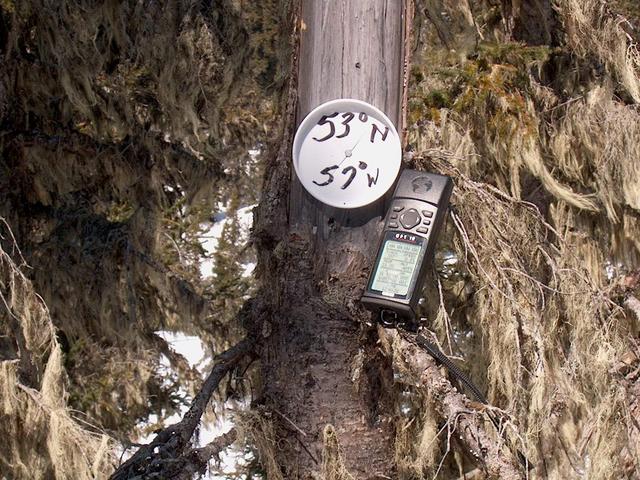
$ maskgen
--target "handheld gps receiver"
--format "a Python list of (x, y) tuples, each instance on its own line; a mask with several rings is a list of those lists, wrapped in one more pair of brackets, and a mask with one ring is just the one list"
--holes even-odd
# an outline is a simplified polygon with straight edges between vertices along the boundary
[(385, 220), (385, 224), (375, 263), (369, 277), (367, 286), (361, 301), (366, 308), (380, 314), (382, 323), (395, 324), (398, 319), (413, 321), (416, 315), (416, 310), (427, 269), (432, 259), (439, 231), (443, 225), (453, 185), (450, 177), (413, 170), (404, 170), (399, 178), (390, 207)]

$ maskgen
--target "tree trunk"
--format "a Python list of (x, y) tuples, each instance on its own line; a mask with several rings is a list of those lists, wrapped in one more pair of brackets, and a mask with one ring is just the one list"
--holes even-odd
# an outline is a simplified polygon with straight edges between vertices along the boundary
[[(334, 98), (355, 98), (369, 102), (382, 110), (400, 127), (402, 87), (404, 3), (394, 0), (351, 0), (324, 2), (304, 0), (297, 24), (300, 32), (298, 88), (292, 90), (289, 106), (291, 121), (284, 142), (267, 178), (256, 224), (259, 255), (259, 273), (263, 287), (260, 303), (262, 323), (253, 326), (264, 341), (261, 353), (264, 403), (276, 413), (272, 416), (280, 439), (275, 457), (285, 479), (312, 478), (314, 472), (321, 472), (327, 478), (345, 478), (344, 468), (360, 479), (393, 478), (393, 433), (391, 403), (383, 396), (392, 381), (391, 370), (376, 347), (375, 338), (358, 303), (366, 279), (367, 269), (379, 236), (384, 205), (383, 201), (354, 211), (340, 211), (326, 207), (312, 200), (299, 183), (291, 167), (290, 141), (296, 125), (317, 105)], [(278, 473), (268, 471), (270, 479)]]

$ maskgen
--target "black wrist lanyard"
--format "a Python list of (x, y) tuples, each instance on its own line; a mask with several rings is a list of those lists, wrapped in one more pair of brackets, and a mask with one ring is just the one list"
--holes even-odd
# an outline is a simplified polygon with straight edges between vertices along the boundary
[(394, 311), (382, 309), (380, 313), (379, 323), (386, 328), (394, 328), (399, 329), (411, 335), (415, 343), (424, 350), (438, 362), (444, 366), (460, 381), (469, 388), (477, 400), (483, 404), (488, 405), (488, 402), (481, 392), (465, 373), (463, 373), (451, 359), (447, 356), (433, 343), (428, 340), (419, 330), (417, 322), (409, 322), (401, 318)]
[(447, 368), (453, 375), (455, 377), (465, 385), (466, 385), (473, 394), (477, 401), (488, 406), (488, 402), (473, 382), (469, 378), (466, 374), (461, 371), (454, 362), (441, 351), (439, 350), (437, 346), (429, 341), (419, 332), (415, 337), (415, 343), (428, 353), (438, 362)]

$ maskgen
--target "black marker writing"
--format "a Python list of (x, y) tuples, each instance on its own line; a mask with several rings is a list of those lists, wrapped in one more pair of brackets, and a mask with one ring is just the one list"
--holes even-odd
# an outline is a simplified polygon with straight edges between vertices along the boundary
[(345, 137), (349, 134), (350, 130), (349, 123), (354, 117), (354, 113), (348, 112), (347, 112), (342, 115), (342, 117), (346, 119), (342, 123), (345, 127), (345, 131), (341, 135), (337, 135), (336, 138), (341, 138)]
[(339, 167), (336, 165), (332, 165), (334, 166), (327, 167), (323, 169), (320, 173), (323, 175), (327, 175), (329, 177), (325, 182), (321, 183), (319, 183), (314, 180), (313, 179), (313, 183), (319, 186), (326, 186), (333, 182), (334, 178), (334, 177), (330, 172), (333, 170), (337, 169)]
[(343, 186), (342, 185), (341, 189), (346, 189), (352, 182), (357, 172), (356, 168), (352, 166), (349, 166), (342, 170), (342, 174), (345, 174), (350, 171), (351, 172), (350, 176)]
[(378, 132), (380, 133), (382, 137), (381, 136), (382, 141), (385, 141), (387, 136), (389, 132), (389, 128), (385, 126), (385, 131), (383, 132), (380, 130), (376, 124), (373, 124), (370, 139), (370, 143), (374, 143), (376, 133)]
[(371, 185), (376, 185), (379, 175), (379, 168), (376, 168), (376, 175), (375, 180), (368, 172), (367, 174), (368, 186), (371, 187), (373, 186)]
[(330, 115), (326, 115), (322, 116), (320, 120), (318, 121), (318, 125), (323, 125), (328, 124), (330, 127), (330, 131), (328, 135), (322, 138), (313, 137), (313, 139), (319, 142), (322, 142), (332, 138), (335, 133), (335, 126), (330, 119), (336, 117), (340, 112), (336, 112)]

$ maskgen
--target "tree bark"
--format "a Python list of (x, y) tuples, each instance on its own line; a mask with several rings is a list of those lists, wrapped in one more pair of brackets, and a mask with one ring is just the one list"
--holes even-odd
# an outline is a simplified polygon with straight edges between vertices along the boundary
[(313, 478), (318, 471), (327, 478), (343, 478), (340, 474), (327, 471), (328, 452), (323, 450), (323, 430), (331, 424), (341, 447), (341, 466), (360, 479), (393, 478), (393, 455), (390, 403), (383, 394), (391, 388), (392, 376), (389, 366), (378, 350), (372, 328), (364, 326), (367, 317), (358, 305), (370, 260), (379, 237), (384, 201), (353, 211), (340, 211), (318, 204), (303, 190), (291, 168), (290, 143), (294, 128), (317, 105), (334, 98), (354, 98), (366, 101), (383, 110), (401, 131), (400, 121), (402, 90), (404, 3), (394, 0), (350, 0), (322, 2), (303, 0), (297, 23), (300, 32), (298, 89), (292, 89), (289, 108), (292, 124), (285, 132), (285, 141), (273, 165), (269, 167), (261, 204), (257, 211), (256, 227), (259, 261), (258, 273), (264, 287), (258, 303), (263, 311), (254, 333), (264, 339), (261, 353), (264, 403), (280, 414), (272, 416), (281, 435), (275, 455), (285, 479)]

